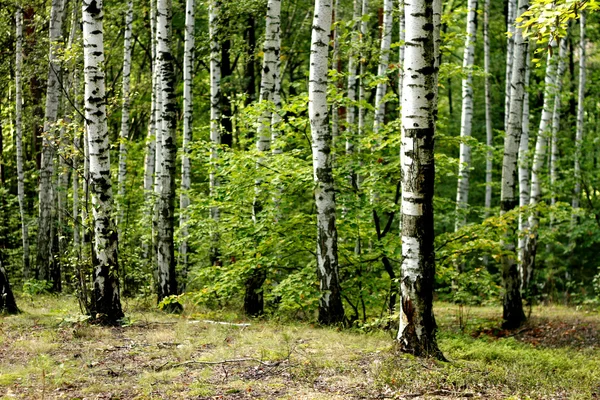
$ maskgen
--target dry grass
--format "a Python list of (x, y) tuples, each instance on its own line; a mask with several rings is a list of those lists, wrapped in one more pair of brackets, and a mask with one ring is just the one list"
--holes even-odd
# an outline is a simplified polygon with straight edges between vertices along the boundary
[[(489, 399), (562, 399), (566, 398), (591, 399), (600, 391), (600, 336), (591, 339), (600, 329), (600, 316), (557, 306), (533, 309), (531, 323), (520, 331), (507, 333), (497, 330), (500, 308), (470, 308), (464, 332), (457, 325), (457, 307), (441, 303), (436, 308), (440, 329), (440, 345), (451, 363), (422, 360), (394, 353), (390, 334), (385, 332), (364, 333), (315, 327), (307, 324), (281, 324), (265, 321), (252, 321), (249, 327), (210, 324), (199, 321), (208, 317), (192, 307), (183, 316), (171, 316), (131, 303), (126, 306), (131, 322), (129, 326), (118, 328), (102, 328), (77, 321), (78, 312), (74, 298), (66, 297), (43, 297), (35, 300), (20, 298), (21, 315), (0, 318), (0, 399), (14, 399), (331, 399), (426, 398), (455, 399), (473, 397)], [(546, 326), (552, 327), (552, 337), (544, 337)], [(564, 334), (568, 339), (555, 341), (554, 335)], [(579, 334), (578, 327), (585, 327), (586, 337)], [(535, 331), (537, 343), (531, 340)], [(227, 320), (236, 319), (229, 313)]]

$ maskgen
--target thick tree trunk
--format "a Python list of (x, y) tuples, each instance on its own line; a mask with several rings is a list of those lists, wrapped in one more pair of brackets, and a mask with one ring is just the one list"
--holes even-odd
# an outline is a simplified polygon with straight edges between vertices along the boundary
[(94, 319), (103, 324), (116, 324), (124, 315), (121, 308), (120, 297), (117, 241), (118, 241), (116, 227), (112, 216), (113, 202), (112, 186), (110, 176), (110, 150), (106, 111), (104, 65), (103, 20), (103, 5), (101, 0), (84, 0), (82, 6), (84, 61), (85, 99), (85, 114), (88, 136), (90, 181), (94, 222), (94, 249), (93, 260), (94, 270), (93, 274), (94, 284), (91, 312)]
[(489, 77), (490, 73), (490, 50), (489, 27), (489, 18), (490, 0), (484, 0), (484, 7), (483, 14), (484, 18), (483, 27), (484, 53), (484, 65), (485, 105), (486, 144), (488, 147), (486, 154), (486, 178), (485, 201), (485, 217), (487, 218), (490, 214), (492, 199), (492, 181), (493, 159), (493, 135), (491, 113), (491, 97)]
[(37, 257), (36, 262), (38, 279), (50, 281), (53, 274), (52, 236), (51, 232), (52, 228), (53, 190), (52, 179), (54, 171), (56, 129), (55, 124), (57, 119), (60, 90), (60, 65), (57, 54), (60, 40), (62, 36), (62, 25), (64, 10), (64, 0), (52, 0), (49, 30), (49, 60), (44, 127), (42, 155), (39, 182), (39, 222), (37, 246)]
[[(161, 89), (158, 95), (161, 97), (161, 123), (160, 128), (162, 163), (158, 177), (159, 185), (159, 195), (157, 207), (157, 254), (158, 276), (158, 302), (168, 296), (177, 294), (178, 290), (176, 281), (174, 247), (174, 214), (176, 146), (175, 131), (177, 123), (176, 118), (176, 101), (173, 56), (171, 49), (172, 32), (171, 34), (172, 7), (171, 0), (157, 0), (157, 67)], [(181, 307), (177, 304), (169, 311), (179, 311)]]
[(23, 154), (23, 137), (22, 116), (23, 102), (22, 89), (23, 41), (23, 12), (20, 7), (15, 14), (16, 26), (16, 41), (15, 82), (15, 134), (16, 144), (17, 184), (18, 199), (21, 221), (23, 256), (23, 278), (26, 280), (31, 278), (29, 242), (28, 232), (27, 217), (25, 213), (24, 169)]
[(403, 84), (402, 113), (402, 156), (401, 160), (402, 174), (402, 253), (403, 257), (401, 279), (400, 325), (397, 340), (401, 351), (420, 356), (431, 356), (444, 359), (437, 345), (436, 335), (437, 327), (433, 312), (433, 288), (435, 272), (434, 232), (433, 225), (434, 163), (434, 141), (437, 104), (437, 82), (438, 64), (437, 57), (439, 26), (438, 17), (442, 7), (440, 1), (411, 0), (405, 2), (406, 50), (404, 64), (405, 75)]
[(122, 107), (120, 141), (119, 147), (118, 182), (119, 199), (118, 208), (118, 221), (119, 241), (122, 246), (124, 229), (124, 212), (125, 206), (127, 162), (127, 148), (129, 137), (130, 124), (129, 120), (130, 108), (130, 83), (131, 63), (132, 41), (133, 5), (133, 0), (129, 0), (127, 4), (127, 11), (125, 17), (124, 49), (122, 73)]
[(553, 57), (549, 50), (547, 61), (545, 81), (543, 109), (538, 132), (531, 174), (531, 180), (529, 225), (529, 231), (526, 236), (526, 241), (522, 259), (522, 291), (526, 300), (529, 300), (531, 293), (531, 281), (533, 273), (537, 248), (537, 244), (539, 220), (539, 213), (535, 207), (540, 203), (542, 194), (541, 185), (543, 163), (546, 157), (546, 147), (548, 139), (551, 135), (552, 117), (554, 107), (553, 102), (556, 96), (557, 58), (561, 57), (564, 46), (562, 46), (557, 56)]
[(328, 124), (327, 83), (328, 71), (328, 51), (329, 33), (331, 28), (332, 6), (331, 0), (316, 0), (315, 5), (312, 29), (309, 78), (309, 114), (312, 136), (313, 169), (314, 173), (316, 209), (317, 217), (317, 263), (321, 294), (318, 321), (323, 324), (335, 324), (344, 322), (344, 316), (338, 270), (336, 211), (335, 193), (331, 162), (331, 135)]
[(471, 155), (471, 147), (464, 142), (471, 136), (473, 115), (473, 80), (472, 73), (474, 61), (476, 36), (477, 32), (476, 16), (477, 10), (477, 0), (469, 0), (468, 4), (467, 25), (466, 39), (463, 57), (463, 72), (465, 75), (462, 81), (462, 97), (461, 130), (460, 135), (461, 139), (459, 157), (459, 169), (458, 176), (455, 230), (457, 230), (466, 223), (469, 189), (469, 182)]
[[(505, 214), (515, 208), (518, 204), (518, 198), (516, 194), (517, 166), (517, 158), (522, 131), (523, 113), (523, 103), (525, 87), (526, 63), (526, 58), (528, 51), (528, 42), (523, 38), (521, 30), (517, 29), (515, 34), (514, 53), (511, 87), (510, 112), (507, 132), (504, 143), (504, 153), (502, 169), (501, 202), (501, 215)], [(502, 256), (502, 272), (505, 292), (503, 303), (503, 326), (507, 328), (514, 328), (520, 326), (525, 319), (520, 291), (520, 277), (515, 257), (510, 253), (515, 251), (514, 237), (508, 229), (503, 240), (503, 245), (507, 253)], [(528, 9), (529, 0), (519, 0), (518, 16)]]
[(181, 240), (179, 250), (179, 262), (182, 268), (182, 279), (184, 282), (187, 277), (188, 261), (188, 222), (189, 218), (187, 209), (190, 204), (189, 193), (191, 185), (190, 146), (192, 141), (193, 128), (193, 73), (194, 51), (194, 37), (195, 21), (194, 14), (195, 0), (186, 0), (186, 14), (185, 25), (183, 79), (184, 83), (183, 96), (183, 132), (181, 176), (180, 215), (179, 219)]
[[(581, 170), (582, 144), (584, 129), (585, 98), (586, 76), (586, 13), (582, 12), (579, 19), (580, 27), (579, 58), (579, 81), (577, 103), (577, 117), (575, 143), (574, 172), (575, 185), (572, 200), (572, 208), (575, 209), (579, 208), (581, 189)], [(572, 218), (574, 224), (576, 220), (576, 213), (574, 212)]]
[[(218, 25), (221, 5), (221, 0), (210, 0), (209, 7), (209, 25), (210, 47), (210, 133), (211, 148), (210, 161), (209, 181), (210, 197), (214, 199), (219, 182), (217, 176), (217, 166), (219, 146), (221, 145), (221, 119), (222, 115), (221, 110), (221, 51), (219, 39), (220, 34)], [(218, 231), (218, 225), (220, 217), (220, 209), (216, 206), (212, 206), (210, 212), (210, 216), (214, 223), (215, 228), (211, 234), (211, 239), (212, 243), (211, 247), (210, 256), (211, 263), (215, 265), (220, 262), (219, 257), (218, 242), (219, 238)]]

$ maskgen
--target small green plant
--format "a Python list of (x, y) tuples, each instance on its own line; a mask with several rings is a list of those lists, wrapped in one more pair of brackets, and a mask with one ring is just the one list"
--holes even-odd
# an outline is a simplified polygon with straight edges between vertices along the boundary
[(30, 280), (25, 281), (23, 285), (23, 292), (28, 295), (33, 296), (45, 293), (49, 293), (52, 288), (52, 283), (45, 280), (28, 279)]
[(173, 313), (179, 313), (183, 311), (183, 307), (182, 303), (183, 301), (182, 297), (185, 295), (173, 295), (165, 297), (158, 305), (158, 308), (163, 311)]

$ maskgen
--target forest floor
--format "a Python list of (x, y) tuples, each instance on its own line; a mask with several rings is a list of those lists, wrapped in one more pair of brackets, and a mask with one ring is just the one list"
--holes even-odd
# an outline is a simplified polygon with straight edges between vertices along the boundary
[[(138, 302), (126, 302), (125, 309), (129, 319), (127, 326), (115, 328), (93, 326), (82, 321), (74, 297), (34, 297), (18, 296), (21, 315), (0, 317), (0, 399), (7, 399), (389, 399), (455, 399), (472, 398), (495, 399), (600, 399), (600, 314), (561, 307), (535, 307), (526, 326), (514, 331), (499, 330), (501, 311), (499, 307), (474, 307), (460, 312), (455, 305), (437, 304), (435, 310), (440, 328), (439, 345), (450, 362), (417, 359), (394, 352), (391, 333), (379, 331), (367, 333), (318, 327), (308, 324), (256, 320), (244, 321), (229, 313), (202, 313), (190, 306), (182, 316), (166, 315)], [(223, 322), (248, 322), (249, 326), (209, 323), (217, 320)], [(467, 326), (460, 329), (458, 320), (461, 315)]]

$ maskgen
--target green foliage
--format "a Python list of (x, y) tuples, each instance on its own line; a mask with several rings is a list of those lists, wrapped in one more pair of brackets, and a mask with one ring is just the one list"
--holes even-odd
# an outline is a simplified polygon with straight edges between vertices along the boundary
[(43, 280), (29, 279), (24, 282), (23, 287), (23, 292), (31, 296), (35, 296), (46, 293), (50, 292), (52, 288), (52, 282), (47, 282), (49, 281)]
[(518, 27), (522, 29), (525, 37), (534, 37), (541, 44), (558, 43), (560, 39), (565, 37), (567, 33), (567, 28), (570, 21), (579, 18), (580, 13), (585, 12), (592, 12), (600, 9), (600, 4), (595, 0), (533, 0), (530, 5), (529, 8), (521, 17), (517, 18)]

